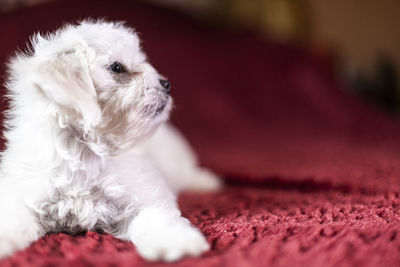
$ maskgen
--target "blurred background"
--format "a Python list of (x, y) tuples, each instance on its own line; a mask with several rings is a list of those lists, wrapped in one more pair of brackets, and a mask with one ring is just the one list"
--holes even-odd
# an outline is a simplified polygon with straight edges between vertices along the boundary
[[(220, 27), (250, 29), (279, 42), (301, 45), (307, 48), (321, 60), (330, 65), (338, 77), (348, 85), (346, 88), (391, 112), (398, 113), (400, 109), (400, 91), (399, 87), (400, 67), (400, 26), (400, 2), (396, 0), (366, 0), (361, 3), (357, 0), (341, 0), (337, 1), (321, 0), (155, 0), (141, 0), (148, 3), (178, 10), (204, 22)], [(0, 9), (4, 14), (14, 10), (56, 0), (0, 0)]]
[(280, 179), (326, 181), (330, 183), (348, 183), (350, 174), (354, 176), (353, 182), (365, 186), (367, 182), (365, 177), (370, 173), (372, 187), (377, 188), (374, 174), (383, 173), (394, 180), (393, 170), (400, 167), (400, 152), (399, 148), (400, 125), (397, 118), (400, 113), (400, 91), (399, 87), (400, 67), (399, 0), (372, 1), (342, 0), (337, 1), (317, 0), (92, 0), (0, 0), (0, 31), (2, 38), (0, 45), (0, 83), (4, 84), (6, 73), (6, 63), (16, 50), (24, 50), (32, 33), (54, 31), (65, 23), (90, 17), (125, 21), (138, 32), (144, 49), (155, 68), (170, 80), (175, 106), (172, 113), (172, 122), (181, 130), (198, 153), (201, 163), (227, 176), (267, 179)]

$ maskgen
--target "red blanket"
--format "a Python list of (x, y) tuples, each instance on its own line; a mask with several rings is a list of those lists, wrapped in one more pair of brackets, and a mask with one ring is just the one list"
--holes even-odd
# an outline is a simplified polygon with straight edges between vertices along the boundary
[[(229, 32), (196, 22), (176, 13), (129, 1), (86, 0), (64, 0), (0, 16), (0, 32), (3, 37), (0, 43), (0, 59), (3, 63), (19, 45), (21, 49), (32, 32), (57, 29), (62, 22), (88, 17), (124, 20), (137, 29), (143, 40), (143, 46), (156, 68), (171, 80), (176, 105), (172, 120), (185, 134), (198, 152), (202, 163), (225, 176), (228, 184), (222, 192), (201, 194), (185, 193), (180, 198), (180, 205), (184, 214), (205, 233), (213, 249), (200, 258), (188, 258), (174, 264), (178, 266), (359, 266), (392, 266), (400, 264), (400, 212), (400, 123), (344, 92), (328, 70), (302, 48), (278, 44), (247, 33)], [(24, 251), (0, 262), (0, 266), (156, 266), (165, 264), (149, 264), (140, 259), (131, 243), (117, 240), (108, 235), (90, 232), (82, 236), (73, 237), (63, 234), (53, 234), (43, 238)], [(6, 69), (1, 65), (0, 74)]]

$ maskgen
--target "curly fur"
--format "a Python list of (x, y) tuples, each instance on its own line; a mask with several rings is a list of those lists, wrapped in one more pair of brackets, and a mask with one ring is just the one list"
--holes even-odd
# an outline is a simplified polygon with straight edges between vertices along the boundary
[[(2, 154), (0, 181), (0, 258), (25, 247), (46, 233), (63, 231), (72, 234), (89, 230), (100, 230), (134, 242), (140, 254), (150, 260), (176, 260), (186, 255), (198, 255), (208, 248), (207, 242), (197, 229), (181, 216), (176, 204), (176, 193), (183, 189), (215, 189), (221, 184), (212, 173), (198, 167), (194, 155), (181, 135), (170, 125), (166, 123), (172, 104), (171, 98), (159, 81), (163, 78), (147, 61), (135, 32), (123, 24), (100, 21), (84, 21), (76, 25), (68, 25), (54, 33), (44, 36), (38, 34), (33, 37), (31, 51), (17, 54), (9, 64), (8, 96), (11, 106), (7, 113), (5, 137), (7, 141), (7, 148)], [(126, 70), (122, 73), (113, 72), (109, 67), (115, 62), (121, 63)]]

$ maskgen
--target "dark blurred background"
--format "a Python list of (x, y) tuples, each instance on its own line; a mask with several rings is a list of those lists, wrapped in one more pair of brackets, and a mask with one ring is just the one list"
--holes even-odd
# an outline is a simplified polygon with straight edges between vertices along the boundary
[[(395, 0), (371, 1), (342, 0), (338, 1), (315, 0), (153, 0), (1, 0), (0, 31), (2, 38), (0, 45), (0, 83), (5, 81), (6, 62), (17, 49), (24, 49), (32, 33), (53, 31), (66, 22), (72, 22), (89, 17), (124, 21), (138, 31), (151, 63), (171, 81), (175, 107), (172, 114), (172, 121), (185, 135), (198, 153), (201, 163), (222, 174), (267, 179), (275, 177), (303, 180), (308, 177), (332, 183), (346, 183), (350, 174), (355, 175), (354, 181), (364, 186), (367, 182), (365, 176), (390, 163), (390, 170), (398, 169), (400, 125), (397, 118), (400, 108), (399, 93), (400, 37), (398, 33), (400, 2)], [(375, 179), (370, 181), (376, 188)]]
[[(204, 22), (220, 27), (243, 28), (254, 30), (280, 42), (300, 44), (308, 48), (327, 64), (331, 66), (341, 80), (346, 82), (348, 89), (391, 112), (398, 113), (400, 109), (399, 85), (400, 67), (400, 20), (398, 14), (400, 10), (400, 2), (396, 0), (366, 0), (361, 2), (357, 0), (342, 0), (336, 1), (320, 0), (175, 0), (142, 0), (142, 1), (172, 9), (177, 9)], [(4, 14), (14, 10), (56, 0), (0, 0), (0, 9)]]

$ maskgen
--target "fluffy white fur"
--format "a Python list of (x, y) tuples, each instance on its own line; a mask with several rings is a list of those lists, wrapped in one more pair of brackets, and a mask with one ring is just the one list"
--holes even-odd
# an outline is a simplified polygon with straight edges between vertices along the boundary
[[(60, 232), (74, 233), (90, 230), (102, 230), (119, 238), (133, 241), (140, 255), (149, 260), (163, 260), (172, 261), (188, 255), (199, 255), (210, 247), (202, 234), (182, 217), (176, 202), (176, 193), (183, 189), (205, 190), (218, 188), (220, 184), (214, 174), (198, 167), (195, 157), (184, 139), (172, 126), (166, 123), (172, 102), (167, 90), (160, 83), (161, 76), (147, 61), (135, 32), (121, 23), (84, 21), (76, 25), (68, 25), (53, 34), (42, 36), (38, 34), (32, 38), (32, 48), (26, 53), (19, 53), (10, 63), (10, 78), (7, 85), (11, 107), (7, 114), (5, 137), (8, 145), (2, 156), (0, 180), (0, 259), (26, 247), (32, 242), (49, 232)], [(117, 61), (123, 68), (124, 72), (116, 72), (111, 68)]]

